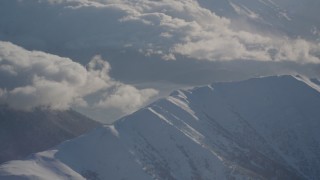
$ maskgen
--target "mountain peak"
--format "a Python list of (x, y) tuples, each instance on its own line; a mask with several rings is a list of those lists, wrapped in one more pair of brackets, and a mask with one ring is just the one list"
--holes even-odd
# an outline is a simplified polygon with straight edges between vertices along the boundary
[[(233, 179), (316, 179), (320, 178), (319, 169), (320, 135), (318, 130), (320, 126), (320, 114), (317, 107), (320, 107), (320, 93), (296, 76), (274, 76), (251, 79), (238, 82), (217, 83), (207, 86), (199, 87), (187, 90), (179, 90), (172, 93), (169, 97), (159, 100), (136, 112), (117, 121), (113, 124), (99, 128), (92, 132), (70, 141), (64, 143), (50, 151), (44, 152), (24, 161), (13, 161), (0, 166), (0, 177), (20, 177), (23, 173), (25, 177), (36, 177), (48, 173), (53, 177), (62, 178), (66, 176), (75, 178), (82, 177), (88, 178), (113, 179), (129, 178), (136, 179)], [(25, 174), (23, 169), (32, 169)]]

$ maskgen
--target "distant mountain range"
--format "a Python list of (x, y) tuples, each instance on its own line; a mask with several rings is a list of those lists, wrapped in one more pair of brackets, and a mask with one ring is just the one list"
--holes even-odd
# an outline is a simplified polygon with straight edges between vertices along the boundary
[(6, 161), (25, 158), (27, 155), (48, 149), (62, 142), (76, 137), (91, 130), (100, 125), (101, 124), (88, 118), (72, 110), (65, 111), (37, 110), (30, 112), (19, 111), (10, 109), (1, 105), (0, 110), (0, 164)]
[(63, 143), (55, 148), (36, 154), (23, 161), (11, 161), (0, 166), (0, 179), (145, 179), (177, 179), (181, 180), (196, 179), (279, 179), (283, 180), (306, 179), (320, 179), (320, 97), (318, 81), (314, 80), (309, 80), (299, 76), (274, 76), (253, 79), (237, 82), (215, 83), (211, 85), (187, 90), (179, 90), (174, 92), (168, 97), (160, 100), (130, 115), (119, 120), (112, 125), (102, 127), (78, 138)]

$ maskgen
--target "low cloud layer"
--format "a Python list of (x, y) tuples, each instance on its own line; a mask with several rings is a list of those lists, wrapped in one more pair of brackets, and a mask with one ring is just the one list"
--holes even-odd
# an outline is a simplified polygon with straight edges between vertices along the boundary
[[(11, 43), (0, 41), (0, 75), (10, 83), (0, 83), (0, 104), (5, 104), (13, 108), (21, 110), (31, 110), (35, 108), (45, 108), (57, 110), (64, 110), (74, 106), (88, 107), (89, 106), (97, 106), (101, 108), (107, 108), (112, 107), (120, 110), (123, 112), (130, 112), (135, 110), (147, 102), (152, 97), (156, 95), (157, 91), (153, 89), (144, 89), (140, 90), (130, 85), (113, 80), (109, 75), (110, 65), (99, 56), (94, 56), (86, 68), (80, 64), (69, 59), (38, 51), (29, 51), (22, 48)], [(98, 101), (88, 103), (85, 99), (88, 95), (104, 94)]]
[[(238, 60), (275, 61), (291, 61), (301, 63), (320, 63), (319, 56), (320, 49), (319, 44), (312, 43), (302, 39), (291, 39), (283, 37), (271, 37), (239, 30), (231, 28), (231, 20), (219, 16), (207, 9), (200, 6), (196, 0), (178, 0), (174, 1), (170, 0), (155, 1), (143, 0), (97, 0), (93, 1), (83, 0), (52, 0), (28, 1), (19, 1), (17, 6), (24, 7), (31, 7), (38, 11), (45, 9), (51, 13), (41, 13), (42, 17), (34, 17), (42, 23), (38, 23), (46, 30), (36, 27), (27, 26), (22, 28), (32, 28), (29, 35), (27, 31), (22, 33), (27, 33), (24, 39), (24, 44), (32, 43), (41, 46), (46, 46), (56, 43), (67, 49), (98, 49), (105, 48), (132, 49), (139, 51), (147, 56), (152, 55), (159, 55), (165, 60), (175, 60), (177, 55), (181, 55), (195, 59), (213, 61)], [(10, 31), (10, 27), (16, 28), (15, 23), (19, 26), (23, 26), (19, 19), (15, 19), (13, 23), (7, 25), (7, 29), (3, 29), (3, 32)]]

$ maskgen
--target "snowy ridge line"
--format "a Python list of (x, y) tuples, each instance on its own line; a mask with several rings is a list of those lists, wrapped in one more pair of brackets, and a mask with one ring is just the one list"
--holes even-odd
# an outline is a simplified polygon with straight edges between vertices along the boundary
[(29, 159), (22, 161), (12, 161), (0, 166), (0, 179), (5, 177), (34, 179), (43, 177), (65, 179), (97, 178), (102, 179), (122, 179), (129, 178), (145, 180), (158, 179), (174, 179), (181, 180), (204, 179), (219, 179), (224, 180), (232, 178), (237, 180), (244, 179), (315, 179), (319, 177), (320, 160), (317, 154), (320, 150), (320, 135), (318, 130), (320, 126), (320, 113), (316, 107), (320, 106), (320, 93), (294, 76), (275, 76), (270, 77), (256, 78), (237, 82), (217, 83), (207, 86), (194, 88), (182, 93), (178, 91), (172, 93), (171, 97), (156, 101), (150, 105), (125, 117), (111, 125), (102, 127), (80, 137), (66, 142), (50, 150), (35, 155)]

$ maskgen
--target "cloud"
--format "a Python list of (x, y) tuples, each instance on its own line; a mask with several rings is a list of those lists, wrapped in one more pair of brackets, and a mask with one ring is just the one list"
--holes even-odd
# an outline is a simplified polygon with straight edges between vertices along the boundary
[[(38, 50), (58, 55), (57, 59), (68, 57), (73, 60), (82, 63), (74, 72), (81, 75), (73, 77), (69, 68), (63, 69), (67, 64), (53, 65), (47, 69), (45, 65), (38, 64), (17, 69), (23, 61), (23, 57), (15, 66), (1, 62), (0, 71), (0, 102), (10, 101), (13, 106), (40, 106), (50, 108), (65, 108), (76, 105), (87, 114), (88, 108), (92, 110), (90, 116), (100, 114), (99, 119), (103, 120), (112, 113), (119, 111), (129, 112), (133, 108), (124, 106), (117, 100), (121, 97), (125, 99), (131, 94), (136, 95), (137, 102), (143, 102), (149, 93), (143, 94), (141, 89), (138, 94), (133, 90), (125, 96), (119, 89), (130, 89), (119, 85), (109, 74), (119, 81), (134, 83), (138, 88), (140, 83), (155, 83), (164, 82), (160, 89), (165, 87), (167, 82), (194, 86), (219, 81), (231, 81), (250, 78), (255, 76), (279, 74), (297, 72), (319, 77), (319, 66), (311, 63), (319, 63), (319, 44), (315, 44), (302, 39), (294, 39), (272, 36), (259, 32), (254, 28), (247, 27), (248, 23), (244, 24), (231, 16), (227, 16), (230, 11), (223, 5), (228, 5), (228, 1), (198, 1), (206, 4), (201, 7), (196, 0), (86, 0), (0, 0), (0, 39), (12, 42), (29, 50)], [(88, 65), (88, 60), (96, 54), (100, 54), (107, 58), (113, 69), (98, 57)], [(54, 87), (65, 88), (72, 98), (63, 98), (64, 94)], [(285, 31), (293, 29), (300, 34), (301, 29), (281, 24)], [(261, 2), (256, 1), (248, 7), (253, 10)], [(46, 74), (42, 73), (53, 71), (57, 65), (61, 72)], [(296, 23), (297, 27), (308, 29), (307, 25)], [(49, 98), (49, 90), (52, 97), (55, 93), (57, 102), (53, 101), (53, 97)], [(221, 17), (211, 11), (224, 15), (230, 19)], [(33, 68), (36, 73), (32, 74), (29, 68)], [(43, 93), (42, 97), (31, 95)], [(21, 102), (22, 97), (31, 98)], [(225, 11), (219, 11), (221, 4)], [(154, 89), (158, 89), (159, 85), (153, 85)], [(106, 113), (105, 108), (113, 109)], [(208, 11), (210, 5), (215, 7)], [(270, 10), (265, 17), (269, 18)], [(119, 118), (118, 114), (111, 119)], [(160, 91), (161, 96), (167, 95)], [(238, 4), (243, 2), (233, 2)], [(295, 21), (294, 16), (290, 16)]]
[[(127, 48), (139, 51), (147, 56), (154, 55), (160, 56), (165, 60), (175, 60), (177, 55), (181, 55), (200, 60), (216, 61), (235, 60), (276, 61), (291, 61), (299, 63), (319, 63), (320, 61), (317, 55), (320, 51), (319, 44), (315, 44), (302, 39), (290, 39), (283, 37), (272, 37), (255, 33), (256, 34), (231, 28), (232, 23), (229, 19), (217, 16), (214, 12), (200, 6), (196, 0), (164, 0), (160, 1), (138, 0), (133, 1), (125, 0), (97, 0), (93, 1), (83, 0), (55, 0), (28, 1), (19, 2), (27, 6), (28, 4), (37, 11), (41, 11), (41, 18), (35, 17), (41, 22), (37, 23), (42, 27), (31, 27), (27, 24), (24, 28), (31, 29), (30, 34), (26, 31), (28, 38), (25, 38), (25, 44), (38, 42), (38, 44), (46, 44), (43, 46), (53, 46), (71, 50), (111, 48), (125, 49)], [(18, 27), (7, 24), (7, 29), (2, 30), (11, 32), (10, 26), (15, 29)], [(17, 22), (18, 26), (23, 26), (24, 23)], [(47, 12), (49, 8), (50, 13), (42, 12), (44, 8)], [(40, 30), (45, 26), (45, 30)]]
[(290, 61), (303, 64), (306, 63), (312, 63), (319, 64), (320, 60), (318, 55), (320, 51), (320, 46), (302, 39), (273, 39), (269, 37), (265, 37), (258, 35), (250, 34), (246, 32), (240, 32), (236, 33), (230, 33), (230, 36), (221, 37), (202, 39), (198, 41), (190, 41), (185, 43), (177, 44), (174, 48), (176, 52), (187, 56), (193, 58), (201, 60), (217, 61), (230, 60), (245, 60), (268, 61), (278, 62), (281, 61)]
[(103, 108), (113, 108), (120, 109), (124, 112), (129, 113), (135, 110), (143, 104), (147, 102), (149, 98), (154, 96), (158, 94), (158, 92), (153, 89), (150, 89), (138, 90), (132, 86), (127, 85), (123, 84), (118, 84), (114, 89), (114, 93), (107, 93), (104, 95), (105, 97), (103, 100), (99, 101), (99, 102), (96, 106), (96, 107)]
[(152, 89), (145, 89), (139, 90), (132, 86), (114, 80), (108, 75), (111, 68), (109, 64), (98, 56), (93, 57), (86, 67), (69, 59), (38, 51), (29, 51), (22, 48), (11, 43), (0, 41), (0, 73), (10, 79), (11, 84), (10, 88), (6, 83), (0, 85), (0, 104), (5, 104), (13, 108), (21, 110), (31, 110), (38, 107), (59, 110), (64, 110), (74, 106), (97, 106), (94, 104), (99, 104), (99, 108), (102, 101), (89, 103), (84, 99), (90, 95), (104, 93), (106, 97), (105, 108), (110, 107), (109, 102), (117, 102), (112, 107), (117, 108), (125, 112), (132, 111), (143, 105), (152, 97), (157, 94), (157, 91)]

